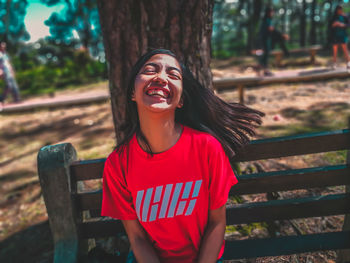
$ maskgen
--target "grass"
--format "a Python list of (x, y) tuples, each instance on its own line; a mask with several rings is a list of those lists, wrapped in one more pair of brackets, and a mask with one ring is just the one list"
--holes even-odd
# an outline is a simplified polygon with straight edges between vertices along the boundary
[(326, 162), (332, 165), (335, 165), (341, 163), (346, 163), (347, 151), (345, 150), (341, 151), (329, 152), (323, 154), (321, 158)]

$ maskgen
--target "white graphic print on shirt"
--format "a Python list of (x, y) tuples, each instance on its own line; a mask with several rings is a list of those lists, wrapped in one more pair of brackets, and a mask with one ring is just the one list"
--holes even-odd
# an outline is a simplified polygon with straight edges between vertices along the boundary
[[(170, 218), (184, 214), (186, 216), (191, 215), (194, 209), (199, 192), (202, 184), (202, 180), (198, 180), (194, 182), (192, 181), (181, 183), (176, 183), (174, 190), (173, 189), (174, 184), (170, 184), (149, 188), (145, 190), (141, 190), (137, 192), (136, 203), (136, 210), (139, 220), (143, 222), (151, 222), (157, 219)], [(154, 189), (153, 202), (151, 200)], [(182, 195), (180, 195), (182, 190)]]

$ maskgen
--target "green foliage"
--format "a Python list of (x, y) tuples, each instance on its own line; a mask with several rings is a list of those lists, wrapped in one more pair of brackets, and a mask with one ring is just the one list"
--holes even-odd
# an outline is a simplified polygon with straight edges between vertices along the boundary
[(5, 41), (10, 49), (11, 49), (21, 41), (29, 40), (30, 37), (28, 33), (25, 28), (24, 19), (28, 2), (27, 0), (0, 0), (0, 40)]
[(102, 35), (99, 21), (99, 17), (96, 0), (74, 0), (70, 1), (58, 0), (41, 0), (42, 3), (51, 6), (59, 4), (64, 4), (65, 8), (59, 13), (56, 12), (52, 13), (48, 20), (44, 22), (50, 29), (50, 35), (49, 39), (65, 43), (71, 43), (73, 39), (77, 39), (79, 44), (86, 49), (94, 56), (98, 56), (103, 53)]
[[(12, 63), (16, 71), (16, 78), (22, 94), (24, 96), (33, 94), (52, 93), (56, 90), (72, 85), (76, 85), (89, 83), (107, 79), (107, 74), (106, 63), (91, 57), (87, 51), (81, 50), (80, 51), (65, 45), (56, 45), (49, 42), (42, 41), (31, 45), (23, 46), (20, 50), (18, 56), (12, 55)], [(4, 87), (3, 81), (0, 81), (0, 87)]]
[(17, 79), (22, 95), (45, 93), (49, 93), (72, 84), (81, 84), (98, 81), (106, 78), (106, 65), (100, 62), (90, 60), (85, 66), (81, 66), (73, 61), (68, 61), (64, 67), (51, 67), (42, 65), (31, 69), (17, 72)]
[(265, 8), (269, 3), (275, 12), (273, 18), (273, 26), (278, 30), (289, 35), (290, 39), (287, 43), (288, 48), (296, 48), (302, 45), (306, 46), (316, 44), (327, 46), (329, 43), (329, 21), (333, 14), (336, 5), (339, 4), (343, 5), (343, 11), (348, 15), (350, 11), (349, 1), (337, 1), (321, 0), (299, 1), (295, 0), (291, 1), (283, 0), (268, 1), (258, 0), (215, 0), (213, 13), (212, 52), (213, 58), (225, 58), (237, 55), (243, 55), (250, 54), (251, 49), (256, 49), (261, 46), (259, 34), (260, 30), (260, 26), (264, 13)]
[(267, 228), (267, 224), (265, 223), (253, 223), (245, 225), (240, 225), (236, 226), (236, 230), (242, 234), (244, 236), (249, 236), (255, 228), (256, 229), (262, 229)]
[(335, 165), (341, 163), (346, 163), (346, 159), (347, 151), (345, 150), (341, 150), (343, 151), (328, 152), (323, 154), (321, 158), (331, 165)]

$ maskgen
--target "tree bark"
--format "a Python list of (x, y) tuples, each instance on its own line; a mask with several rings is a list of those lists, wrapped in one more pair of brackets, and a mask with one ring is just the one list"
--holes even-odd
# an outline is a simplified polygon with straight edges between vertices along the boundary
[(331, 46), (330, 31), (330, 26), (329, 24), (331, 19), (333, 15), (333, 1), (327, 1), (329, 4), (330, 5), (327, 14), (327, 20), (325, 30), (326, 39), (326, 43), (325, 47), (328, 48), (332, 47)]
[(187, 64), (197, 79), (205, 86), (212, 88), (212, 76), (210, 68), (210, 41), (212, 29), (212, 22), (213, 0), (183, 0), (179, 1), (165, 0), (99, 0), (98, 5), (102, 32), (104, 39), (105, 52), (109, 67), (109, 83), (114, 123), (117, 141), (123, 137), (120, 131), (120, 126), (123, 122), (125, 116), (124, 109), (128, 75), (133, 65), (141, 55), (151, 48), (164, 48), (172, 50), (180, 59)]
[(309, 43), (312, 45), (315, 45), (317, 43), (317, 39), (316, 28), (317, 24), (315, 19), (316, 13), (316, 9), (317, 1), (315, 0), (312, 1), (311, 10), (311, 15), (310, 13), (311, 23)]
[(253, 0), (253, 2), (249, 1), (248, 0), (248, 5), (247, 10), (249, 17), (247, 28), (248, 37), (247, 42), (247, 47), (246, 52), (248, 55), (252, 52), (250, 51), (255, 48), (256, 39), (258, 34), (257, 32), (257, 28), (259, 20), (262, 7), (262, 1), (260, 0)]
[(306, 0), (303, 0), (301, 9), (300, 10), (300, 46), (303, 47), (305, 46), (306, 38), (306, 16), (305, 11), (307, 6), (306, 5)]

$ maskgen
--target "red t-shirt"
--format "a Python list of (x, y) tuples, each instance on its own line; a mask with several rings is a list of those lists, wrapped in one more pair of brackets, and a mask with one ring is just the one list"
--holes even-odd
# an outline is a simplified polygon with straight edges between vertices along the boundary
[[(184, 126), (183, 131), (177, 143), (167, 151), (151, 156), (141, 149), (135, 135), (130, 141), (128, 150), (124, 151), (121, 156), (114, 151), (108, 157), (105, 164), (103, 179), (103, 191), (102, 216), (107, 216), (123, 220), (138, 220), (146, 232), (161, 262), (195, 262), (198, 256), (201, 242), (208, 220), (208, 211), (219, 208), (226, 203), (230, 189), (237, 181), (226, 155), (220, 143), (211, 135)], [(223, 244), (219, 257), (221, 257), (224, 248)]]

